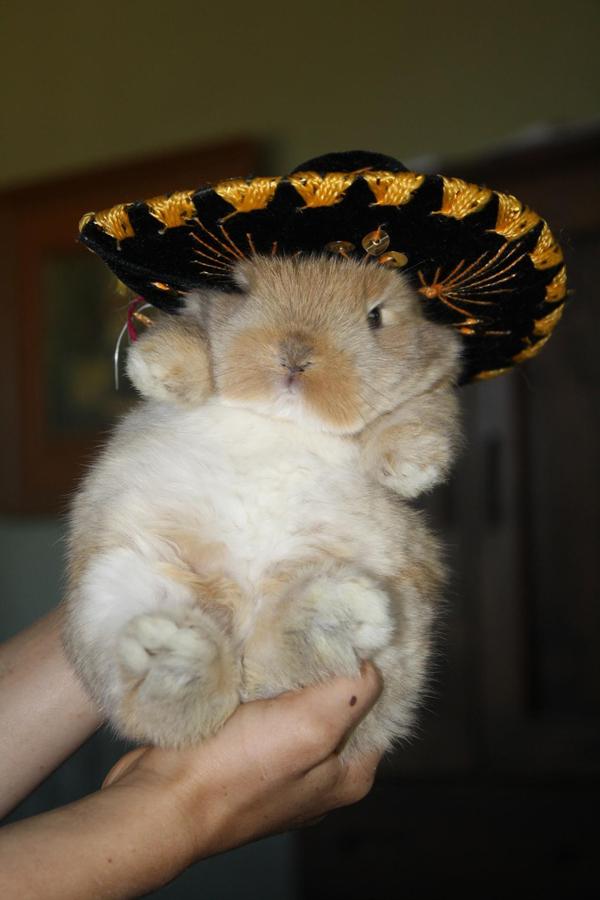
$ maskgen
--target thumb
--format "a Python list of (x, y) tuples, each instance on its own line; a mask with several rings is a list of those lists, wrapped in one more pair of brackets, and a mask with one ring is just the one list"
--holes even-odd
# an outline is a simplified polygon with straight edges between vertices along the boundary
[(377, 702), (383, 690), (383, 681), (379, 670), (370, 661), (364, 661), (361, 666), (361, 679), (358, 690), (349, 696), (346, 725), (336, 751), (340, 753), (348, 739), (357, 727)]
[(136, 766), (141, 757), (147, 753), (149, 747), (139, 747), (128, 753), (119, 760), (110, 770), (106, 776), (100, 788), (104, 789), (119, 781)]

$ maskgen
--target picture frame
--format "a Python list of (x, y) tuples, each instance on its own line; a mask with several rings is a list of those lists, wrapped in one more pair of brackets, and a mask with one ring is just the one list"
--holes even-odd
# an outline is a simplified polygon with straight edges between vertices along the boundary
[(85, 212), (107, 208), (119, 202), (150, 197), (176, 189), (194, 189), (223, 178), (255, 174), (262, 153), (256, 140), (237, 138), (162, 155), (133, 160), (3, 191), (0, 195), (0, 279), (3, 297), (3, 327), (0, 331), (0, 415), (4, 426), (0, 449), (0, 513), (31, 515), (62, 513), (87, 465), (112, 424), (131, 402), (131, 390), (122, 378), (119, 393), (113, 386), (113, 356), (118, 334), (125, 321), (129, 298), (110, 271), (78, 242), (78, 222)]

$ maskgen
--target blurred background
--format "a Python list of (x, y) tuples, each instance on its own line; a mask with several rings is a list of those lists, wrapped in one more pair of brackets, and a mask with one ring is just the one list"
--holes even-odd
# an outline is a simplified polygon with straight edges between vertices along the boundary
[[(284, 835), (200, 864), (154, 896), (296, 900), (324, 896), (349, 900), (402, 896), (412, 900), (442, 896), (584, 898), (599, 896), (598, 829), (600, 735), (599, 522), (598, 285), (600, 278), (600, 4), (594, 0), (507, 2), (335, 2), (206, 4), (192, 0), (108, 2), (91, 6), (66, 0), (53, 4), (0, 3), (0, 105), (3, 121), (0, 175), (0, 278), (2, 283), (0, 505), (0, 638), (11, 636), (61, 600), (65, 508), (85, 461), (130, 397), (126, 384), (117, 396), (112, 386), (112, 354), (127, 302), (94, 259), (76, 244), (78, 218), (86, 211), (231, 175), (283, 173), (309, 157), (334, 149), (371, 149), (398, 157), (414, 169), (475, 179), (519, 196), (545, 217), (564, 244), (573, 294), (563, 321), (542, 356), (508, 376), (463, 390), (468, 441), (451, 483), (427, 500), (429, 515), (446, 540), (453, 578), (440, 635), (434, 683), (416, 740), (386, 760), (370, 798), (301, 833)], [(14, 817), (34, 814), (95, 790), (123, 747), (103, 731), (87, 744), (15, 812)]]

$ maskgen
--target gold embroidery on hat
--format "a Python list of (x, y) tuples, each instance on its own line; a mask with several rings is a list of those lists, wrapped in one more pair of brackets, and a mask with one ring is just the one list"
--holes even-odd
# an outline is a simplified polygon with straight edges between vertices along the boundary
[[(204, 268), (200, 269), (200, 273), (216, 278), (229, 278), (232, 270), (239, 260), (243, 260), (249, 258), (237, 244), (223, 225), (218, 225), (221, 237), (208, 229), (197, 216), (193, 220), (202, 230), (204, 237), (195, 232), (190, 233), (191, 238), (204, 249), (197, 247), (192, 248), (193, 253), (201, 259), (191, 261)], [(246, 239), (251, 255), (257, 253), (250, 233), (246, 233)]]
[(245, 253), (241, 249), (233, 240), (222, 224), (219, 224), (219, 228), (221, 232), (227, 243), (233, 252), (233, 254), (237, 259), (242, 260), (247, 258)]
[(347, 173), (328, 173), (323, 175), (311, 171), (294, 173), (286, 177), (305, 202), (305, 208), (309, 208), (334, 205), (342, 200), (347, 189), (353, 183), (357, 176), (357, 172)]
[(163, 195), (148, 199), (145, 203), (151, 215), (163, 225), (165, 229), (184, 225), (196, 216), (197, 211), (192, 200), (193, 191), (178, 191), (167, 195)]
[(367, 171), (363, 176), (375, 198), (375, 202), (369, 205), (392, 205), (396, 206), (405, 204), (411, 200), (413, 194), (425, 180), (425, 176), (410, 172), (393, 173), (382, 171)]
[(565, 297), (567, 288), (566, 287), (566, 268), (563, 266), (546, 287), (546, 291), (545, 298), (546, 302), (553, 303), (560, 301)]
[(535, 321), (534, 326), (534, 334), (541, 336), (549, 335), (555, 327), (564, 312), (564, 304), (562, 304), (546, 316)]
[(498, 369), (482, 371), (473, 376), (473, 380), (485, 380), (493, 378), (501, 375), (506, 373), (510, 371), (511, 367), (498, 368)]
[(250, 233), (246, 233), (246, 240), (249, 246), (252, 255), (257, 255), (257, 253), (252, 236)]
[(276, 188), (281, 179), (280, 177), (258, 177), (251, 179), (229, 179), (214, 186), (214, 191), (229, 204), (234, 207), (234, 211), (226, 216), (221, 221), (223, 222), (240, 212), (248, 212), (265, 208), (274, 196)]
[[(225, 274), (203, 268), (204, 269), (199, 269), (199, 274), (208, 276), (212, 279), (213, 278), (218, 278), (229, 279), (231, 274)], [(191, 262), (195, 263), (198, 262), (194, 260)], [(196, 264), (201, 265), (201, 262)], [(183, 291), (178, 293), (184, 293)]]
[(505, 244), (492, 256), (487, 251), (465, 268), (465, 259), (461, 260), (447, 275), (441, 278), (441, 267), (437, 268), (432, 282), (428, 283), (422, 271), (417, 272), (421, 285), (419, 292), (429, 299), (437, 299), (453, 310), (465, 316), (469, 316), (470, 312), (456, 304), (461, 303), (485, 306), (494, 306), (494, 300), (482, 299), (494, 294), (505, 293), (511, 290), (510, 283), (517, 273), (515, 269), (527, 254), (519, 252), (518, 245)]
[(227, 243), (225, 243), (216, 235), (208, 229), (200, 219), (196, 217), (194, 221), (198, 224), (207, 236), (213, 243), (212, 245), (203, 240), (196, 234), (192, 232), (192, 237), (209, 249), (215, 255), (227, 261), (232, 260), (242, 260), (247, 257), (232, 240), (223, 225), (219, 225), (220, 230)]
[(529, 346), (527, 346), (521, 351), (511, 358), (514, 363), (519, 363), (527, 360), (537, 355), (550, 338), (552, 334), (548, 334), (535, 343), (532, 343), (527, 339)]
[(498, 213), (495, 228), (489, 230), (501, 235), (511, 242), (527, 233), (540, 221), (540, 217), (532, 210), (525, 206), (514, 196), (497, 192), (498, 202)]
[(489, 201), (493, 193), (490, 189), (465, 182), (458, 178), (452, 178), (442, 177), (443, 185), (443, 197), (441, 209), (433, 212), (457, 219), (461, 219), (482, 209)]
[(554, 237), (545, 221), (534, 249), (529, 255), (536, 269), (545, 269), (557, 265), (563, 261), (563, 252)]
[(192, 232), (190, 236), (196, 242), (210, 252), (208, 253), (196, 247), (192, 248), (194, 254), (209, 262), (205, 263), (212, 267), (221, 269), (228, 272), (230, 269), (230, 260), (216, 248), (204, 240), (197, 234)]
[(117, 243), (126, 238), (133, 237), (135, 233), (130, 221), (127, 211), (129, 204), (123, 203), (96, 214), (94, 220), (97, 225), (107, 234), (115, 239)]
[(80, 219), (78, 225), (78, 229), (80, 233), (86, 225), (95, 220), (96, 212), (86, 212)]

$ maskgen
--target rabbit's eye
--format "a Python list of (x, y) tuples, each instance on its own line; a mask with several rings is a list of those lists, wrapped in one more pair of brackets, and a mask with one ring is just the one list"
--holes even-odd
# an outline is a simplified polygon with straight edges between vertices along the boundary
[(374, 329), (381, 327), (382, 323), (381, 307), (377, 306), (369, 311), (367, 318), (368, 323), (371, 328)]

